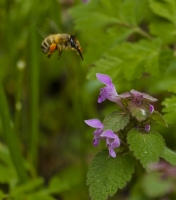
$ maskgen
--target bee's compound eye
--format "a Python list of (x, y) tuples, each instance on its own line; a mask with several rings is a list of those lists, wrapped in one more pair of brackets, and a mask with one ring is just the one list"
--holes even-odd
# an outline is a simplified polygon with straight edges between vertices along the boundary
[(75, 43), (72, 37), (70, 40), (72, 48), (73, 47), (75, 47)]

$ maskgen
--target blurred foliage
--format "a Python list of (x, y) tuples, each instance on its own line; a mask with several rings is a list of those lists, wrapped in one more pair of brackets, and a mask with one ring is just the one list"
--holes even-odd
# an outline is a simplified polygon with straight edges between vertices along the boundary
[[(171, 92), (175, 92), (176, 56), (176, 5), (175, 0), (132, 0), (118, 1), (94, 0), (87, 2), (76, 0), (31, 1), (25, 0), (0, 0), (0, 61), (1, 65), (0, 76), (7, 102), (0, 101), (2, 111), (3, 107), (6, 118), (2, 119), (3, 114), (1, 111), (0, 135), (1, 140), (0, 147), (0, 199), (24, 199), (31, 200), (35, 199), (50, 200), (54, 199), (75, 200), (89, 199), (86, 183), (86, 175), (88, 164), (97, 150), (92, 147), (92, 137), (91, 130), (84, 125), (84, 119), (104, 117), (109, 111), (114, 109), (115, 105), (111, 105), (107, 102), (102, 105), (97, 105), (98, 90), (101, 86), (95, 79), (95, 72), (104, 73), (110, 75), (119, 93), (133, 89), (148, 93), (160, 100), (155, 104), (156, 110), (162, 110), (161, 101), (166, 108), (166, 120), (171, 124), (169, 128), (156, 127), (165, 139), (167, 146), (175, 150), (175, 118), (176, 108), (174, 103), (175, 95), (171, 98)], [(43, 39), (39, 33), (43, 32), (47, 34), (59, 32), (72, 34), (76, 33), (82, 47), (84, 62), (72, 51), (65, 51), (58, 61), (56, 52), (49, 60), (41, 51), (40, 45)], [(145, 181), (145, 174), (135, 175), (132, 181), (133, 187), (129, 184), (126, 188), (110, 199), (127, 199), (129, 193), (133, 195), (128, 199), (143, 199), (160, 198), (161, 194), (153, 194), (146, 186), (155, 179), (154, 185), (158, 183), (158, 177), (148, 177), (142, 191), (138, 187), (143, 176)], [(162, 194), (171, 199), (175, 198), (174, 189)], [(27, 180), (20, 177), (18, 173), (19, 169), (27, 171)], [(21, 151), (23, 161), (15, 164)], [(172, 188), (169, 181), (166, 188)]]

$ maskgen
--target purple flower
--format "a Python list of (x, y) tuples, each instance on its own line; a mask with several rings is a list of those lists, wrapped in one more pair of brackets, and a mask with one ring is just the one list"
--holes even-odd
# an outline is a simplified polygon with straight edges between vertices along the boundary
[(150, 113), (151, 115), (154, 111), (154, 106), (152, 105), (150, 105)]
[(118, 94), (119, 98), (127, 99), (131, 99), (137, 104), (135, 105), (139, 104), (139, 105), (143, 102), (141, 101), (152, 102), (156, 102), (157, 100), (157, 99), (147, 94), (136, 91), (132, 89), (130, 92), (126, 92), (119, 95)]
[(104, 84), (106, 85), (106, 86), (100, 89), (100, 93), (98, 99), (98, 103), (100, 103), (106, 100), (107, 99), (113, 102), (117, 102), (117, 97), (118, 95), (115, 88), (114, 84), (112, 82), (111, 78), (107, 75), (97, 73), (96, 75), (98, 80)]
[(90, 126), (94, 128), (96, 128), (96, 131), (95, 129), (94, 134), (93, 145), (96, 146), (98, 145), (100, 140), (106, 140), (106, 144), (108, 147), (110, 156), (115, 157), (116, 157), (116, 153), (115, 153), (114, 149), (119, 147), (120, 145), (120, 140), (118, 136), (111, 130), (107, 130), (103, 132), (103, 128), (104, 126), (101, 122), (100, 120), (96, 119), (92, 119), (88, 120), (85, 120), (85, 123)]
[(95, 147), (99, 144), (100, 138), (101, 140), (100, 136), (103, 131), (103, 129), (104, 125), (102, 124), (100, 120), (96, 119), (91, 119), (89, 120), (84, 120), (85, 123), (90, 126), (94, 128), (96, 128), (96, 129), (93, 134), (94, 134), (93, 144)]
[(116, 157), (116, 153), (115, 153), (114, 149), (119, 147), (120, 145), (120, 140), (118, 136), (111, 130), (108, 130), (104, 132), (101, 134), (101, 138), (102, 137), (106, 139), (106, 145), (108, 146), (109, 150), (109, 152), (110, 156), (115, 157)]
[(142, 99), (145, 101), (152, 102), (156, 102), (157, 100), (157, 99), (147, 94), (136, 91), (132, 89), (130, 92), (133, 97), (133, 98)]
[(144, 129), (145, 129), (146, 132), (150, 131), (150, 125), (146, 124)]

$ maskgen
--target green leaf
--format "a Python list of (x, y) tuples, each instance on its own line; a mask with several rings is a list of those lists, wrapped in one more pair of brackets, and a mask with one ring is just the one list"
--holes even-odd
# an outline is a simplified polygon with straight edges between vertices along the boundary
[[(90, 1), (89, 4), (85, 5), (86, 4), (79, 5), (75, 7), (70, 10), (70, 13), (76, 23), (76, 28), (79, 29), (87, 29), (92, 28), (94, 27), (96, 29), (102, 26), (104, 26), (108, 24), (120, 24), (129, 26), (130, 25), (137, 25), (143, 18), (144, 17), (147, 10), (148, 5), (148, 1), (146, 0), (141, 1), (139, 0), (130, 1), (132, 0), (121, 1), (117, 1), (109, 0), (110, 1), (103, 0), (97, 0), (95, 1)], [(89, 28), (88, 28), (87, 24), (89, 24)], [(84, 15), (81, 14), (84, 13)]]
[(28, 181), (28, 182), (13, 189), (11, 193), (13, 197), (14, 196), (15, 196), (31, 192), (31, 193), (42, 186), (44, 182), (43, 178), (36, 178), (38, 179)]
[(164, 74), (162, 73), (164, 72), (168, 73), (169, 71), (170, 69), (171, 71), (173, 60), (174, 62), (174, 57), (173, 50), (169, 49), (162, 49), (162, 51), (160, 53), (159, 58), (160, 74)]
[(103, 54), (103, 58), (95, 62), (95, 67), (90, 69), (94, 71), (94, 74), (96, 70), (101, 73), (112, 74), (112, 78), (114, 76), (120, 76), (118, 77), (124, 76), (128, 81), (133, 80), (137, 78), (139, 79), (145, 71), (155, 76), (159, 76), (159, 58), (161, 45), (161, 41), (159, 40), (155, 40), (151, 41), (147, 40), (141, 40), (140, 42), (134, 43), (125, 42), (121, 44), (114, 45), (110, 50)]
[(41, 194), (30, 194), (32, 195), (27, 195), (26, 200), (56, 200), (56, 199), (50, 196)]
[(99, 152), (92, 161), (87, 175), (87, 183), (89, 187), (90, 196), (92, 200), (106, 200), (108, 196), (110, 196), (114, 195), (117, 191), (119, 189), (123, 188), (131, 178), (134, 171), (135, 164), (134, 159), (129, 155), (125, 155), (123, 156), (119, 154), (118, 153), (116, 158), (109, 157), (109, 154), (107, 150), (106, 150)]
[(104, 130), (112, 130), (114, 132), (118, 132), (120, 130), (124, 129), (125, 127), (128, 123), (130, 118), (130, 114), (128, 113), (124, 113), (119, 111), (115, 111), (106, 116), (103, 122), (104, 126)]
[(66, 181), (58, 177), (54, 177), (56, 176), (52, 177), (50, 181), (47, 189), (49, 192), (49, 193), (53, 194), (51, 193), (57, 193), (62, 192), (68, 190), (70, 186), (69, 185)]
[(8, 199), (8, 195), (4, 194), (4, 193), (1, 189), (0, 191), (0, 199), (3, 200)]
[(176, 93), (176, 84), (175, 84), (171, 86), (168, 90), (168, 91)]
[(176, 152), (173, 151), (166, 147), (162, 153), (161, 152), (161, 157), (165, 159), (166, 161), (175, 166), (176, 166)]
[(164, 18), (174, 23), (175, 25), (176, 23), (176, 1), (174, 0), (150, 0), (150, 7), (152, 8), (153, 12), (159, 16)]
[[(74, 7), (70, 9), (70, 13), (74, 21), (76, 29), (81, 30), (85, 38), (90, 42), (86, 50), (86, 56), (84, 62), (85, 66), (90, 65), (100, 59), (102, 59), (106, 62), (107, 59), (104, 60), (106, 52), (110, 51), (120, 43), (128, 40), (132, 34), (136, 32), (136, 27), (142, 20), (144, 18), (148, 8), (148, 0), (134, 0), (118, 1), (108, 0), (110, 1), (102, 0), (96, 0), (94, 1), (90, 1), (89, 4), (82, 4)], [(108, 65), (106, 69), (98, 64), (96, 68), (92, 67), (88, 77), (94, 77), (95, 72), (99, 72), (109, 74), (108, 71), (114, 73), (113, 69)], [(107, 62), (113, 64), (114, 68), (117, 66), (116, 62), (112, 62), (109, 58)], [(134, 74), (141, 70), (141, 65), (135, 70), (134, 68)], [(132, 61), (135, 62), (135, 57)]]
[(172, 23), (161, 18), (157, 18), (155, 19), (151, 22), (149, 26), (150, 30), (150, 33), (155, 36), (157, 36), (162, 39), (163, 43), (166, 44), (170, 44), (174, 42), (175, 40), (176, 31), (175, 30), (175, 25)]
[(176, 122), (176, 102), (175, 104), (176, 100), (176, 96), (172, 96), (171, 98), (164, 99), (166, 100), (162, 103), (165, 107), (162, 111), (166, 113), (164, 116), (164, 117), (166, 120), (168, 124), (172, 124)]
[(127, 141), (130, 146), (129, 147), (131, 151), (133, 151), (135, 157), (140, 160), (141, 164), (145, 167), (147, 167), (150, 163), (157, 162), (159, 159), (159, 157), (164, 149), (165, 145), (165, 143), (163, 137), (158, 133), (154, 131), (151, 131), (147, 133), (143, 133), (138, 131), (134, 129), (132, 129), (132, 130), (128, 132)]
[[(148, 1), (146, 0), (140, 1), (142, 0), (136, 0), (130, 1), (132, 0), (128, 0), (124, 1), (120, 1), (123, 2), (119, 10), (119, 17), (121, 20), (122, 21), (127, 22), (133, 25), (136, 25), (140, 23), (144, 17), (147, 11), (149, 11), (148, 8), (149, 8), (148, 3)], [(110, 3), (112, 4), (115, 2), (113, 1)]]
[(12, 162), (8, 148), (4, 147), (6, 146), (0, 143), (0, 164), (1, 162), (0, 167), (0, 182), (3, 183), (8, 183), (10, 186), (14, 185), (14, 182), (18, 181), (18, 177), (17, 176), (16, 171)]
[(22, 194), (18, 194), (14, 197), (12, 198), (15, 200), (25, 200), (23, 199), (28, 200), (57, 200), (55, 198), (46, 194), (40, 194), (40, 192), (35, 192), (37, 193)]
[(158, 111), (154, 111), (150, 116), (152, 120), (153, 120), (159, 124), (164, 125), (162, 126), (168, 127), (168, 126), (165, 119), (164, 118)]
[(133, 117), (134, 117), (139, 121), (143, 121), (147, 119), (150, 115), (150, 110), (149, 103), (147, 102), (142, 102), (139, 106), (134, 103), (136, 102), (130, 101), (128, 103), (128, 107), (130, 112)]

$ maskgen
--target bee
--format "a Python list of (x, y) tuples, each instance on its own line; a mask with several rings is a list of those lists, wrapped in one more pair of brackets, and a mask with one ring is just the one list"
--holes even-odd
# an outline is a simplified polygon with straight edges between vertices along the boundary
[(82, 49), (79, 42), (76, 37), (76, 35), (70, 35), (65, 33), (61, 33), (59, 34), (53, 34), (48, 36), (42, 41), (41, 46), (42, 51), (44, 54), (48, 54), (48, 58), (56, 51), (54, 50), (58, 50), (59, 54), (57, 55), (60, 57), (63, 51), (64, 50), (68, 50), (70, 49), (74, 51), (80, 56), (83, 61), (82, 50)]

